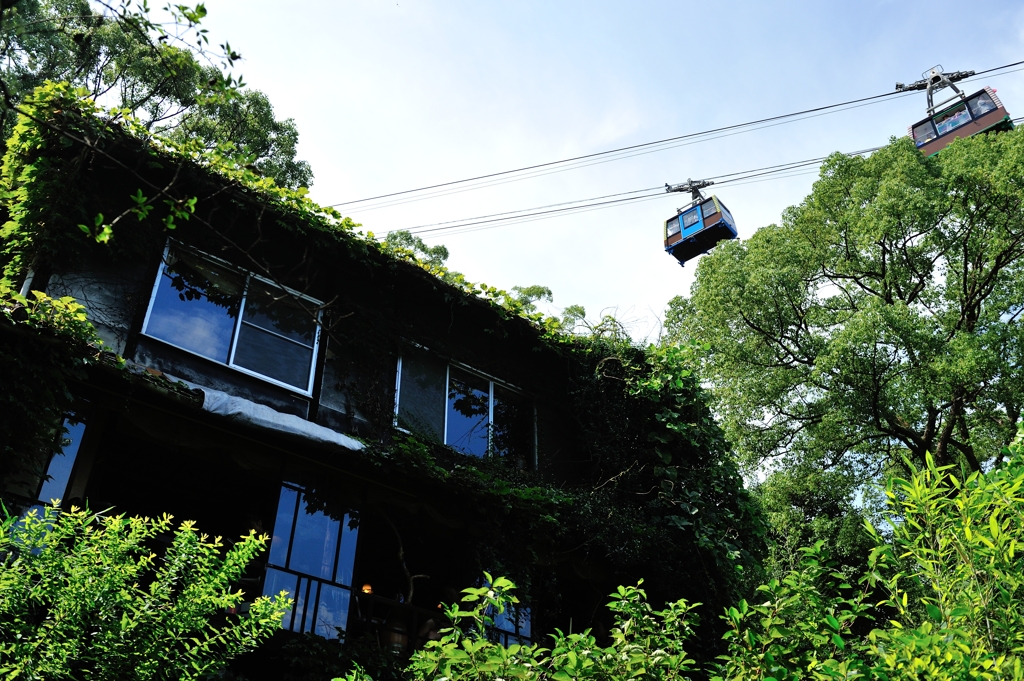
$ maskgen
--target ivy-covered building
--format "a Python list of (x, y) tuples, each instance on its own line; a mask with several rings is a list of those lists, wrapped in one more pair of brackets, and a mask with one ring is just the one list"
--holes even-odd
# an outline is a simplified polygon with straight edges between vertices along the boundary
[[(163, 143), (124, 122), (116, 123), (57, 88), (37, 95), (35, 120), (23, 119), (3, 161), (5, 314), (0, 320), (5, 379), (4, 498), (23, 507), (57, 498), (64, 504), (153, 516), (168, 513), (229, 539), (253, 530), (271, 536), (270, 546), (241, 587), (252, 596), (288, 591), (296, 601), (282, 629), (363, 641), (405, 655), (432, 636), (441, 621), (436, 607), (489, 572), (507, 575), (521, 585), (522, 610), (496, 622), (495, 635), (507, 641), (538, 638), (544, 630), (606, 626), (605, 596), (616, 584), (646, 578), (655, 599), (684, 596), (716, 608), (733, 593), (759, 531), (726, 446), (686, 365), (691, 348), (639, 349), (619, 334), (575, 337), (558, 331), (552, 321), (526, 316), (509, 295), (419, 263), (411, 253), (387, 251), (350, 221), (211, 153)], [(83, 306), (90, 326), (81, 323), (72, 299)]]

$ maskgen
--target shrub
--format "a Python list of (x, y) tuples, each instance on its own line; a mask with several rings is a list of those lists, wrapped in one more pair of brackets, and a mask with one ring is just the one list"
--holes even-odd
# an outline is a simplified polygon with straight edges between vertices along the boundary
[[(97, 680), (192, 679), (221, 670), (231, 658), (258, 645), (275, 631), (288, 604), (286, 598), (257, 598), (244, 617), (223, 614), (243, 603), (244, 594), (231, 588), (248, 564), (263, 548), (267, 538), (250, 533), (225, 551), (221, 539), (201, 535), (190, 522), (183, 522), (172, 537), (170, 516), (154, 519), (103, 515), (75, 509), (64, 513), (48, 505), (41, 514), (34, 509), (21, 519), (6, 514), (0, 524), (0, 677), (8, 679), (93, 679)], [(167, 537), (171, 541), (159, 557), (150, 547)]]

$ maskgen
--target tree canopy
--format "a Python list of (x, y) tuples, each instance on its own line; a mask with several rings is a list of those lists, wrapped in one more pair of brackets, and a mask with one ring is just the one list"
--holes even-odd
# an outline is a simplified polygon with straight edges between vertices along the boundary
[(197, 139), (210, 148), (226, 143), (251, 156), (254, 169), (285, 187), (310, 186), (313, 176), (308, 163), (295, 159), (298, 131), (292, 119), (277, 120), (266, 94), (242, 87), (241, 81), (223, 73), (242, 57), (225, 43), (217, 57), (206, 50), (207, 35), (200, 23), (206, 14), (205, 6), (172, 5), (172, 23), (160, 25), (150, 18), (145, 7), (136, 10), (128, 1), (92, 2), (85, 0), (23, 0), (4, 4), (0, 33), (0, 80), (7, 105), (0, 120), (2, 141), (10, 137), (18, 116), (13, 107), (46, 81), (65, 82), (84, 89), (91, 97), (136, 116), (147, 128), (175, 139)]
[(899, 139), (866, 158), (835, 154), (826, 161), (809, 197), (784, 213), (781, 223), (762, 228), (749, 239), (724, 243), (700, 262), (690, 297), (671, 301), (667, 321), (670, 336), (691, 336), (711, 344), (703, 368), (729, 437), (750, 464), (774, 457), (869, 475), (905, 455), (921, 466), (930, 450), (940, 465), (954, 464), (978, 471), (986, 458), (979, 452), (995, 452), (1012, 439), (1024, 397), (1021, 367), (1024, 270), (1024, 133), (1019, 131), (960, 140), (935, 157), (925, 159), (908, 138)]

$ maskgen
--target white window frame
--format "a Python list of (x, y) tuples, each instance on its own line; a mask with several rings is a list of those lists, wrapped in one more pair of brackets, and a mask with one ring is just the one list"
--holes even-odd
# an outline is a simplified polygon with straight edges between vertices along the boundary
[[(517, 387), (470, 366), (450, 359), (445, 366), (445, 388), (446, 394), (451, 380), (451, 368), (454, 367), (488, 381), (489, 402), (488, 407), (488, 452), (484, 458), (493, 457), (494, 394), (496, 385), (500, 387), (530, 400), (532, 411), (531, 426), (533, 430), (531, 438), (532, 450), (529, 459), (531, 467), (536, 470), (538, 463), (538, 450), (537, 413), (536, 404), (529, 394)], [(398, 430), (405, 433), (411, 432), (399, 425), (400, 395), (403, 357), (400, 353), (397, 359), (393, 420), (393, 426)], [(448, 446), (448, 405), (446, 396), (443, 420), (443, 445)], [(430, 352), (426, 347), (413, 343), (408, 343), (418, 350), (425, 352)]]
[[(250, 271), (238, 267), (224, 260), (176, 242), (169, 242), (164, 249), (149, 299), (141, 333), (145, 336), (189, 354), (245, 374), (308, 397), (312, 396), (318, 356), (321, 330), (321, 313), (317, 311), (316, 326), (313, 341), (309, 375), (304, 389), (264, 375), (260, 373), (233, 363), (248, 294), (250, 281), (254, 279), (297, 298), (310, 303), (319, 308), (323, 302)], [(245, 280), (237, 319), (234, 322), (228, 359), (226, 363), (205, 356), (154, 335), (147, 333), (155, 299), (168, 259), (169, 251), (173, 248), (182, 249), (239, 274)], [(278, 333), (260, 327), (262, 330), (289, 341), (294, 342)]]

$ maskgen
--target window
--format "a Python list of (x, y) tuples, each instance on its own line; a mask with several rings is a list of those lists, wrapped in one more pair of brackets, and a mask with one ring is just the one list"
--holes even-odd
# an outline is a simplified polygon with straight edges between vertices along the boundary
[(346, 629), (351, 593), (352, 574), (358, 530), (350, 527), (348, 515), (340, 522), (319, 511), (311, 512), (300, 488), (287, 484), (282, 487), (262, 594), (271, 596), (286, 590), (294, 600), (293, 608), (283, 616), (282, 628), (297, 632), (311, 632), (327, 638), (338, 638), (340, 629)]
[(679, 218), (677, 216), (672, 218), (666, 222), (666, 239), (678, 233), (680, 230)]
[(996, 109), (996, 105), (989, 94), (984, 91), (968, 100), (968, 107), (973, 117), (976, 119)]
[(50, 460), (46, 472), (47, 478), (43, 481), (36, 497), (41, 503), (48, 504), (54, 500), (65, 500), (74, 466), (86, 427), (84, 422), (66, 418), (62, 425), (66, 432), (62, 436), (62, 451), (54, 454)]
[(532, 641), (531, 636), (531, 608), (516, 608), (512, 606), (507, 606), (505, 612), (498, 614), (491, 613), (493, 618), (493, 626), (489, 629), (488, 633), (495, 638), (498, 643), (506, 647), (513, 644), (529, 645)]
[(688, 228), (698, 223), (701, 218), (699, 210), (695, 209), (682, 214), (682, 219), (683, 229)]
[(318, 302), (256, 276), (177, 246), (169, 246), (155, 284), (143, 332), (179, 348), (308, 395), (312, 393), (312, 382), (319, 335), (316, 313)]
[(940, 136), (948, 133), (970, 122), (971, 119), (965, 103), (961, 103), (933, 118), (937, 131)]
[(917, 147), (923, 146), (938, 136), (936, 132), (935, 127), (930, 120), (921, 123), (913, 127), (913, 136)]
[(718, 212), (718, 208), (713, 200), (709, 200), (701, 205), (702, 212), (705, 218)]
[(517, 461), (521, 467), (534, 466), (534, 411), (532, 403), (526, 396), (485, 376), (457, 366), (451, 366), (423, 351), (408, 349), (399, 361), (396, 412), (396, 425), (474, 456), (502, 456)]

